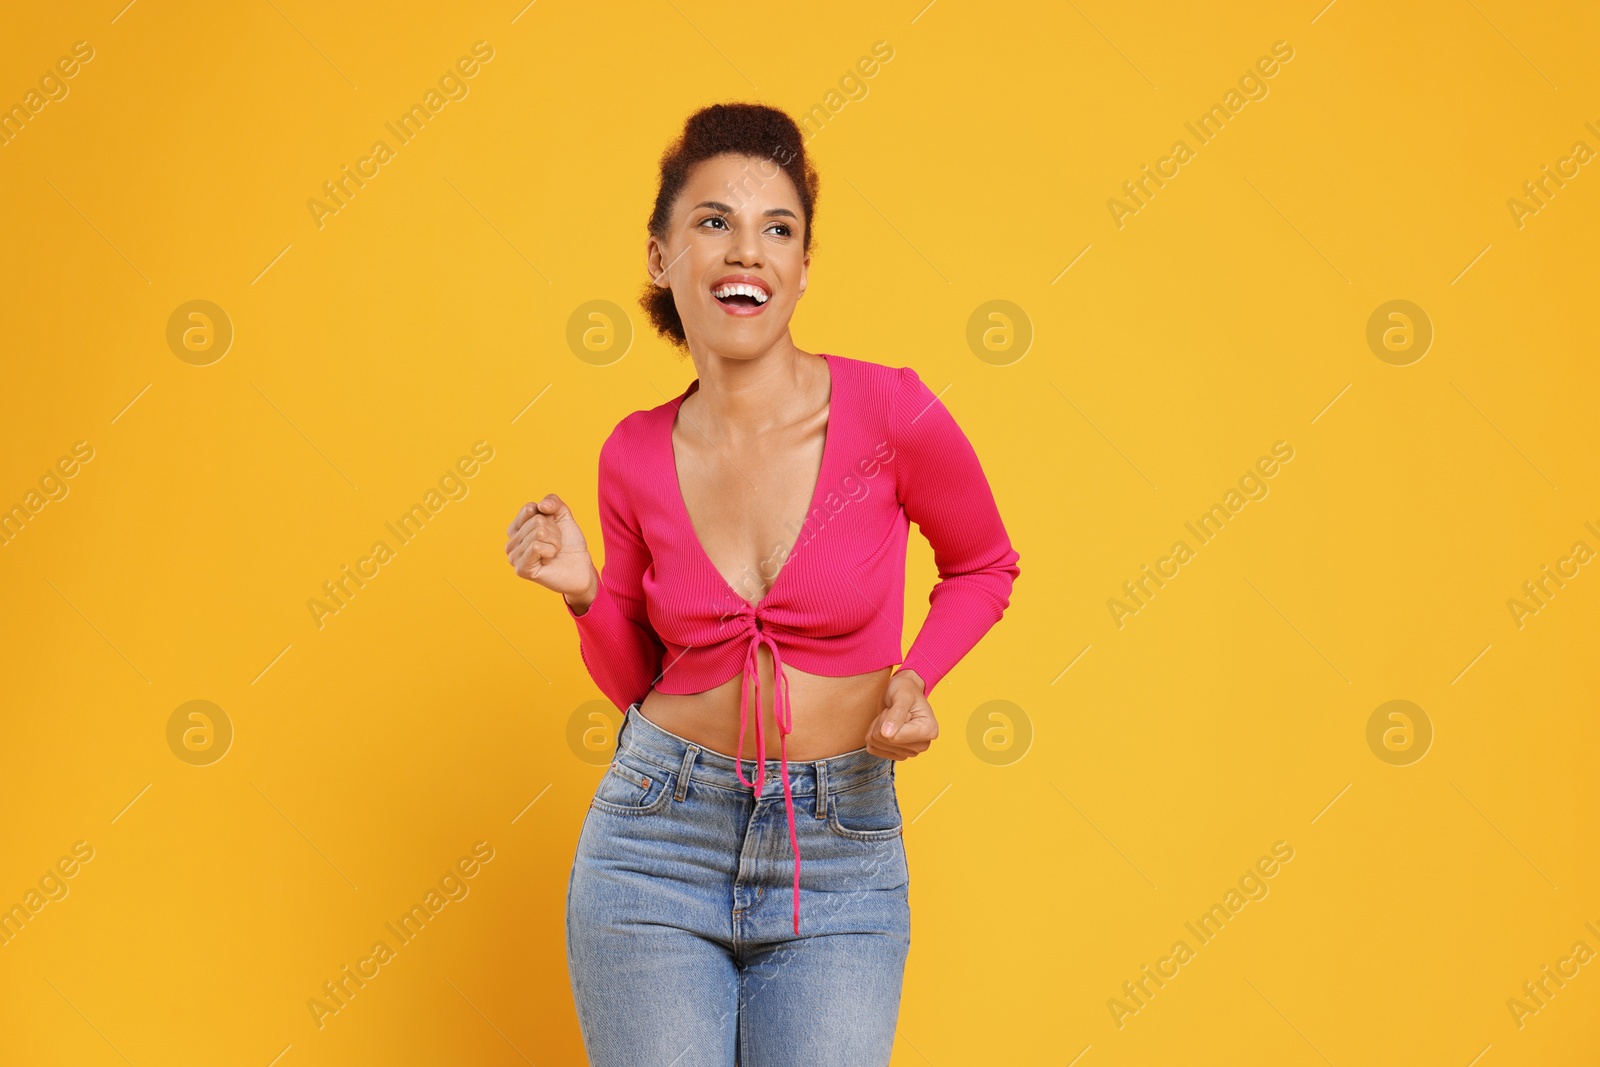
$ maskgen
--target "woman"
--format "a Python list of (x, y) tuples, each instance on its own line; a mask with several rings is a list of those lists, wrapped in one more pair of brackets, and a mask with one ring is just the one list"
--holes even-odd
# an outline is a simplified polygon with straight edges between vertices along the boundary
[[(597, 787), (578, 845), (567, 900), (568, 961), (586, 1052), (598, 1067), (887, 1064), (891, 1052), (909, 938), (908, 875), (894, 784), (895, 762), (925, 751), (940, 732), (927, 694), (1007, 609), (1018, 562), (972, 446), (914, 370), (799, 350), (788, 325), (806, 284), (818, 181), (794, 121), (774, 108), (732, 103), (698, 111), (663, 157), (646, 247), (649, 276), (642, 302), (658, 332), (689, 352), (699, 377), (676, 399), (622, 418), (599, 451), (599, 504), (605, 574), (597, 572), (574, 515), (555, 493), (523, 507), (508, 530), (507, 554), (518, 574), (563, 595), (590, 675), (624, 714), (613, 762)], [(914, 520), (933, 546), (939, 572), (926, 621), (903, 661), (900, 652), (908, 523)]]

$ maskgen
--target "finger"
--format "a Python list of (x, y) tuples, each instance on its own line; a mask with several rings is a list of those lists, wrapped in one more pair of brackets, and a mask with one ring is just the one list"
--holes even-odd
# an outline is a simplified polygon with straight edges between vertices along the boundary
[(524, 528), (508, 542), (506, 551), (508, 556), (514, 560), (525, 557), (531, 546), (542, 543), (557, 547), (554, 539), (530, 524)]
[(508, 558), (514, 560), (524, 552), (528, 543), (535, 538), (528, 526), (524, 528), (508, 539), (505, 550)]
[(518, 512), (507, 529), (507, 535), (511, 536), (516, 532), (530, 515), (536, 513), (537, 505), (531, 501), (524, 504)]
[(914, 700), (911, 713), (890, 738), (881, 733), (882, 719), (887, 716), (887, 712), (877, 720), (869, 731), (867, 746), (872, 754), (887, 758), (904, 759), (926, 750), (939, 735), (939, 726), (930, 706), (920, 700)]
[(525, 523), (511, 539), (510, 545), (520, 545), (529, 540), (540, 540), (545, 541), (559, 548), (561, 540), (559, 531), (549, 519), (541, 514), (536, 514), (531, 521)]
[(526, 573), (530, 565), (543, 563), (554, 557), (558, 551), (556, 547), (547, 542), (531, 538), (524, 546), (520, 548), (513, 560), (514, 565), (519, 573)]
[(929, 743), (937, 737), (937, 723), (929, 716), (915, 714), (896, 730), (891, 743), (901, 746), (911, 746), (921, 743)]
[(914, 697), (902, 689), (895, 696), (879, 717), (879, 725), (876, 732), (884, 738), (892, 738), (911, 715)]
[(529, 518), (536, 518), (543, 515), (557, 516), (566, 506), (558, 495), (551, 493), (536, 502), (530, 501), (522, 506), (507, 532), (509, 536), (517, 532)]
[(869, 740), (867, 748), (871, 754), (879, 757), (897, 760), (903, 760), (924, 752), (931, 743), (926, 741), (913, 745), (900, 745), (874, 738)]

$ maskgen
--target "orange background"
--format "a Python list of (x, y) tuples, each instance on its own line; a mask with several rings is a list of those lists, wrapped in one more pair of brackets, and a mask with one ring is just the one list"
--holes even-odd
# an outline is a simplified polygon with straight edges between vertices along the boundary
[[(942, 738), (899, 771), (915, 928), (893, 1063), (1578, 1065), (1600, 1050), (1600, 965), (1568, 961), (1566, 984), (1520, 1020), (1507, 1003), (1582, 943), (1600, 953), (1595, 774), (1600, 524), (1593, 289), (1600, 178), (1572, 149), (1600, 150), (1594, 7), (1505, 3), (1148, 5), (781, 4), (741, 10), (702, 2), (322, 6), (287, 0), (220, 6), (113, 1), (13, 9), (0, 40), (0, 104), (20, 103), (80, 40), (93, 51), (0, 149), (6, 327), (0, 409), (0, 507), (38, 505), (0, 548), (5, 660), (0, 907), (56, 892), (0, 950), (0, 1063), (112, 1064), (581, 1063), (561, 925), (571, 858), (610, 729), (558, 598), (512, 575), (503, 530), (523, 502), (559, 491), (597, 544), (595, 454), (620, 417), (679, 394), (694, 374), (635, 307), (658, 155), (697, 106), (741, 98), (819, 114), (809, 145), (823, 178), (809, 295), (792, 329), (801, 347), (918, 369), (978, 447), (1022, 561), (1011, 612), (934, 693)], [(307, 207), (481, 40), (492, 53), (334, 214)], [(437, 916), (336, 1013), (319, 1019), (307, 1004), (443, 881)], [(1277, 841), (1294, 851), (1214, 939), (1202, 945), (1185, 927), (1227, 896)], [(393, 555), (321, 626), (306, 604), (381, 539)], [(1204, 144), (1187, 130), (1280, 43), (1292, 51)], [(1179, 941), (1194, 954), (1142, 1005), (1123, 991)], [(906, 644), (925, 613), (932, 552), (912, 538)], [(1136, 205), (1124, 189), (1183, 139), (1193, 154)], [(1511, 604), (1548, 564), (1570, 576), (1520, 620)], [(385, 528), (436, 488), (438, 511), (408, 544)], [(1185, 528), (1237, 487), (1236, 514), (1205, 544)], [(601, 333), (570, 343), (574, 312), (597, 300), (616, 305)], [(1148, 565), (1174, 575), (1140, 606), (1123, 591)], [(1523, 189), (1550, 165), (1569, 174), (1535, 203)], [(1247, 475), (1280, 441), (1294, 454), (1257, 483)], [(849, 74), (880, 40), (893, 52), (868, 79)], [(173, 315), (196, 299), (221, 309), (202, 321)], [(1159, 564), (1184, 539), (1192, 558)]]

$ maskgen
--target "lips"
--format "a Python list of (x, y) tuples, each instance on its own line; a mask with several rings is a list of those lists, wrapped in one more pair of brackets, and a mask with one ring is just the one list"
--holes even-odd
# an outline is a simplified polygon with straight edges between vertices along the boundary
[(770, 286), (763, 280), (753, 275), (742, 274), (726, 276), (716, 281), (711, 287), (713, 298), (730, 314), (744, 316), (760, 314), (771, 298)]

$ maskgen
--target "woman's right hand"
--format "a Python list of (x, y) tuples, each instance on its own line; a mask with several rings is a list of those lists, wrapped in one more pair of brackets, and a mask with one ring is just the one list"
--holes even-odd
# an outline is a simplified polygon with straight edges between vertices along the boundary
[(564, 595), (575, 609), (586, 609), (598, 587), (598, 575), (588, 551), (584, 536), (567, 505), (553, 492), (540, 501), (525, 503), (508, 528), (507, 557), (518, 575)]

